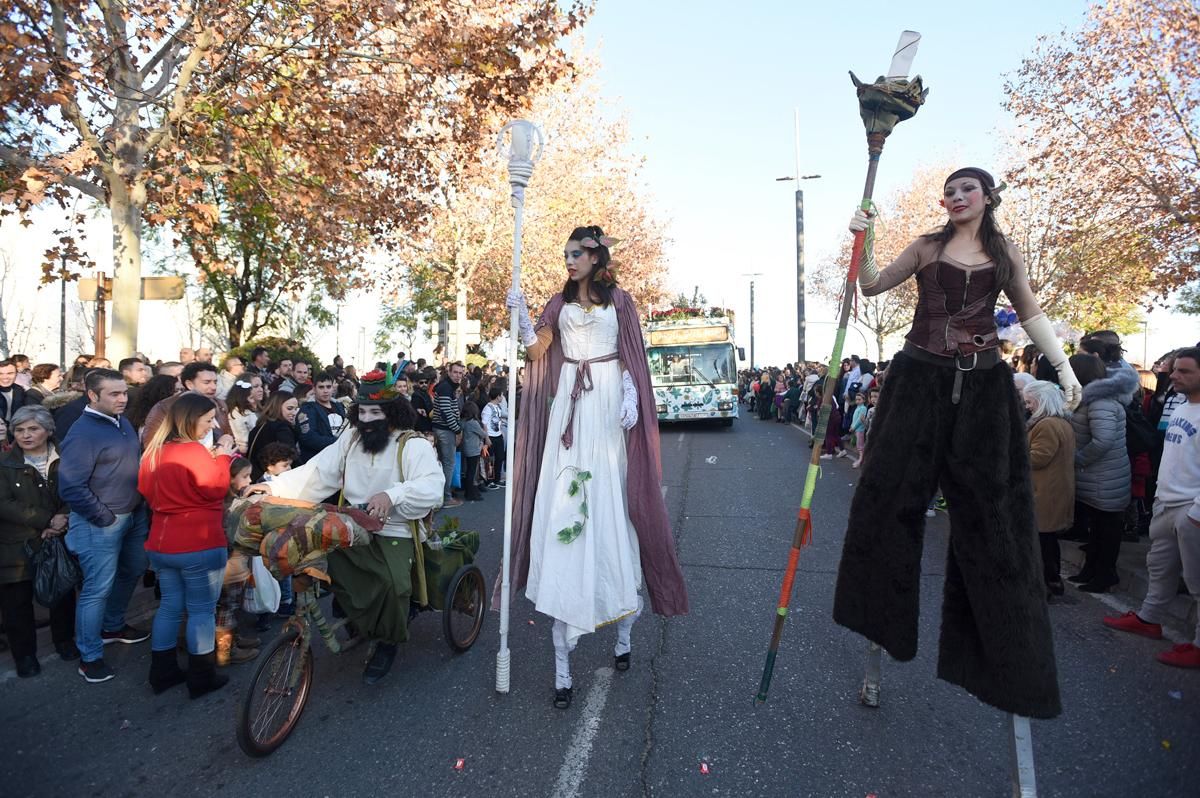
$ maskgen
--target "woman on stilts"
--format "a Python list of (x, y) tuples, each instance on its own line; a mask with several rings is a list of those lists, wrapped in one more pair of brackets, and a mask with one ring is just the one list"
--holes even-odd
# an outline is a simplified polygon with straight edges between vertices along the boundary
[[(948, 502), (951, 528), (944, 587), (938, 677), (961, 686), (985, 702), (1017, 715), (1045, 718), (1057, 716), (1061, 709), (1034, 510), (1023, 406), (1000, 352), (993, 311), (1000, 291), (1006, 293), (1031, 341), (1056, 369), (1069, 409), (1079, 402), (1080, 388), (1051, 326), (1032, 294), (1022, 256), (995, 224), (1001, 189), (983, 169), (963, 168), (947, 177), (941, 202), (950, 217), (942, 229), (917, 239), (888, 268), (877, 269), (868, 249), (859, 279), (864, 295), (875, 296), (915, 276), (920, 291), (913, 323), (902, 352), (891, 363), (871, 432), (872, 457), (866, 461), (852, 503), (835, 596), (834, 620), (881, 645), (898, 661), (916, 656), (922, 543), (926, 506), (940, 485)], [(851, 231), (868, 230), (871, 220), (860, 210), (851, 222)]]
[(609, 265), (611, 240), (596, 226), (577, 228), (570, 234), (564, 253), (567, 278), (563, 290), (548, 302), (536, 327), (530, 321), (523, 293), (509, 292), (507, 307), (517, 311), (528, 359), (516, 440), (511, 582), (514, 592), (523, 588), (538, 610), (554, 618), (552, 633), (555, 656), (554, 706), (565, 710), (573, 700), (569, 656), (581, 636), (615, 623), (614, 668), (621, 672), (631, 667), (631, 628), (641, 612), (643, 576), (653, 611), (664, 616), (686, 614), (689, 605), (661, 490), (661, 466), (655, 405), (637, 310), (631, 297), (617, 286)]

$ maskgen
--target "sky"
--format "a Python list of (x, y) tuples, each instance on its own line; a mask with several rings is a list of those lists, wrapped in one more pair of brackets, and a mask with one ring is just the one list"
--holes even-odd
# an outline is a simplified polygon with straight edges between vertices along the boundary
[[(794, 183), (775, 182), (775, 177), (796, 175), (793, 109), (799, 107), (800, 173), (822, 175), (804, 182), (806, 259), (809, 269), (832, 254), (862, 193), (866, 167), (865, 138), (848, 69), (867, 82), (885, 73), (901, 31), (914, 29), (923, 35), (913, 68), (931, 90), (926, 105), (889, 138), (882, 157), (875, 197), (884, 201), (923, 165), (950, 162), (993, 170), (1003, 132), (1014, 124), (1003, 107), (1005, 81), (1031, 52), (1038, 36), (1080, 27), (1088, 4), (1074, 0), (1016, 0), (955, 6), (933, 1), (849, 3), (745, 0), (739, 5), (708, 0), (598, 0), (596, 13), (584, 29), (588, 45), (600, 47), (602, 81), (610, 113), (625, 113), (631, 127), (631, 148), (647, 157), (645, 176), (656, 209), (670, 222), (670, 283), (674, 293), (698, 285), (711, 304), (725, 304), (738, 311), (739, 343), (749, 348), (749, 279), (743, 274), (756, 273), (756, 362), (776, 365), (795, 358), (796, 326)], [(808, 294), (808, 359), (826, 359), (832, 347), (835, 312)], [(1149, 348), (1169, 348), (1182, 322), (1196, 336), (1197, 321), (1151, 315)], [(861, 337), (851, 331), (846, 346), (861, 352)], [(1126, 345), (1141, 354), (1140, 335)]]

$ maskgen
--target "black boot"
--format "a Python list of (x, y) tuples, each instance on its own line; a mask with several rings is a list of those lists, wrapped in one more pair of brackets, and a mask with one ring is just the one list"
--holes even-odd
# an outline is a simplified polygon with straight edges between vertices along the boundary
[(186, 679), (190, 698), (195, 699), (224, 686), (228, 682), (229, 677), (216, 671), (215, 660), (215, 652), (210, 652), (206, 654), (189, 654), (189, 661)]
[(380, 641), (376, 643), (374, 653), (368, 662), (363, 673), (363, 680), (365, 684), (372, 685), (384, 678), (391, 668), (398, 649), (397, 645)]
[(159, 694), (174, 686), (181, 684), (186, 680), (185, 672), (179, 667), (174, 648), (162, 651), (152, 651), (152, 658), (148, 680), (155, 694)]

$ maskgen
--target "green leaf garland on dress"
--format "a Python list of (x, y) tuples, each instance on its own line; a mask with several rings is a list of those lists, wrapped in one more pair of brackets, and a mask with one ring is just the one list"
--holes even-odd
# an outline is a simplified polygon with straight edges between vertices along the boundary
[(567, 466), (559, 476), (566, 471), (573, 471), (574, 475), (567, 489), (568, 496), (573, 498), (582, 494), (580, 505), (581, 520), (577, 521), (571, 525), (558, 531), (557, 537), (560, 542), (567, 544), (574, 542), (582, 533), (589, 516), (588, 511), (586, 484), (592, 477), (591, 471), (582, 471), (573, 466)]

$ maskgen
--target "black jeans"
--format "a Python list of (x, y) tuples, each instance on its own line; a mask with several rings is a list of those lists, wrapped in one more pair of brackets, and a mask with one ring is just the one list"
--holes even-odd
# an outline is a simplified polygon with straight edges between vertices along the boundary
[(504, 470), (506, 462), (506, 457), (505, 440), (503, 436), (489, 436), (490, 446), (490, 455), (493, 461), (493, 480), (498, 482), (504, 478)]
[[(34, 613), (32, 580), (0, 585), (0, 613), (9, 642), (14, 661), (27, 656), (36, 656), (36, 626)], [(50, 610), (50, 624), (53, 643), (70, 641), (74, 637), (76, 602), (76, 594), (72, 592)]]
[(1117, 576), (1116, 566), (1119, 555), (1124, 527), (1124, 510), (1106, 511), (1097, 509), (1080, 501), (1076, 506), (1076, 512), (1083, 514), (1090, 532), (1089, 545), (1085, 547), (1087, 552), (1084, 568), (1090, 573), (1093, 579), (1111, 579)]
[(480, 455), (466, 456), (463, 459), (463, 469), (461, 477), (466, 499), (473, 500), (480, 498), (481, 494), (477, 480), (480, 460)]
[(1061, 582), (1061, 550), (1057, 533), (1052, 532), (1048, 533), (1043, 532), (1038, 534), (1042, 558), (1044, 582), (1048, 585)]

